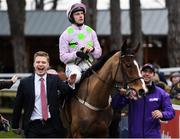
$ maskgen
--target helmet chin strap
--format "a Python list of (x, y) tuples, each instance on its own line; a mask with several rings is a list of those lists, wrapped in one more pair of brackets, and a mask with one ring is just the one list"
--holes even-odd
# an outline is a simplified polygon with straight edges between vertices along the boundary
[(79, 27), (80, 27), (85, 23), (77, 24), (79, 23), (74, 23)]
[(77, 26), (80, 27), (85, 23), (83, 22), (84, 23), (79, 23), (75, 22), (75, 19), (72, 23)]

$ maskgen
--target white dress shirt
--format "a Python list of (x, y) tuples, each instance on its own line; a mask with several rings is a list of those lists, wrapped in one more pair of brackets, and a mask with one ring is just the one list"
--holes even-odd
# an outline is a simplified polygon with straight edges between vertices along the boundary
[[(41, 101), (40, 92), (41, 94), (40, 89), (41, 91), (41, 85), (40, 87), (41, 83), (40, 78), (43, 78), (44, 79), (46, 94), (47, 97), (47, 89), (46, 82), (47, 74), (46, 74), (42, 77), (41, 77), (36, 74), (35, 75), (34, 81), (35, 91), (35, 103), (33, 112), (30, 119), (32, 120), (41, 119), (42, 119), (42, 114)], [(49, 105), (48, 108), (48, 118), (52, 117), (50, 115), (49, 109)]]

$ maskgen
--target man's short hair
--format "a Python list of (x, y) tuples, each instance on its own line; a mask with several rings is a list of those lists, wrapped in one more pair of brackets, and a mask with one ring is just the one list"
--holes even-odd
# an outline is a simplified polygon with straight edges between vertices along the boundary
[(50, 59), (48, 53), (43, 51), (39, 51), (35, 53), (34, 56), (34, 60), (35, 62), (35, 58), (38, 56), (46, 57), (49, 63)]

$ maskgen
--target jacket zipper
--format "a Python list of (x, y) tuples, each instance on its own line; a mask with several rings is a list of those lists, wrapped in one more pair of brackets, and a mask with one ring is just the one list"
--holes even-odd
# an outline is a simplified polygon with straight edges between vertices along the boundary
[(144, 130), (145, 125), (144, 127), (145, 121), (145, 108), (146, 96), (144, 96), (143, 100), (144, 104), (143, 111), (143, 117), (142, 130), (143, 134), (142, 132), (143, 136), (144, 139), (144, 134), (145, 128)]

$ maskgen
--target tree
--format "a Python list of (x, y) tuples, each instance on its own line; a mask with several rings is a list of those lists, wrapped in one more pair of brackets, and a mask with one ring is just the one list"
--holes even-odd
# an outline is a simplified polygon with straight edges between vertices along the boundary
[[(110, 50), (120, 50), (121, 43), (122, 43), (121, 26), (121, 13), (120, 4), (120, 0), (110, 0), (110, 24), (111, 28), (110, 43)], [(111, 138), (118, 138), (120, 133), (119, 134), (119, 129), (118, 124), (121, 118), (120, 115), (120, 111), (115, 110), (113, 114), (113, 119), (110, 125), (109, 129), (109, 133)]]
[(120, 47), (122, 42), (121, 27), (121, 17), (120, 2), (119, 0), (110, 0), (110, 13), (111, 17), (110, 15), (111, 19), (110, 21), (111, 27), (111, 37), (110, 35), (111, 43), (110, 50), (120, 50)]
[(48, 10), (56, 10), (56, 9), (58, 5), (58, 1), (61, 1), (59, 0), (33, 0), (34, 4), (35, 2), (35, 6), (36, 8), (34, 9), (39, 10), (44, 10), (45, 5), (51, 4), (53, 6)]
[(44, 0), (35, 0), (36, 9), (39, 10), (43, 10), (44, 8)]
[(142, 40), (141, 21), (141, 15), (140, 0), (130, 0), (130, 22), (131, 34), (130, 39), (131, 37), (131, 46), (134, 47), (132, 46), (137, 46), (138, 44), (139, 43), (140, 43), (140, 47), (138, 52), (137, 55), (137, 60), (140, 65), (144, 64), (143, 63), (143, 55)]
[(170, 0), (172, 1), (166, 0), (166, 4), (168, 9), (168, 23), (169, 27), (167, 40), (168, 44), (167, 46), (168, 54), (169, 66), (172, 67), (180, 66), (180, 54), (179, 56), (180, 50), (180, 1), (178, 0)]
[(52, 10), (56, 10), (58, 2), (58, 0), (53, 0), (53, 3)]
[(85, 20), (87, 25), (91, 26), (94, 30), (96, 30), (97, 16), (97, 7), (96, 9), (97, 4), (97, 0), (82, 0), (82, 4), (83, 2), (86, 6), (87, 12)]
[(28, 72), (28, 54), (26, 50), (25, 39), (24, 35), (25, 13), (25, 0), (7, 0), (8, 9), (8, 13), (10, 26), (11, 38), (11, 42), (13, 47), (14, 61), (15, 68), (15, 72), (21, 73), (22, 72)]

